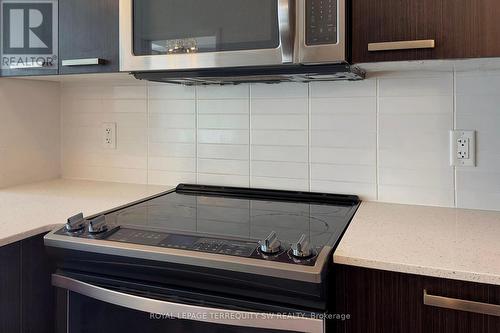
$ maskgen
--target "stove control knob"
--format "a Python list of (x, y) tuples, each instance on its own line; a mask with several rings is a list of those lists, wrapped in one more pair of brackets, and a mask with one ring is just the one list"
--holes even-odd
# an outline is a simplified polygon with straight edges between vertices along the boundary
[(273, 231), (265, 240), (259, 241), (260, 249), (264, 254), (277, 254), (281, 249), (281, 242), (278, 240), (277, 235), (275, 231)]
[(84, 229), (85, 225), (85, 221), (83, 215), (83, 213), (80, 213), (76, 215), (69, 218), (68, 219), (65, 228), (68, 232), (74, 233)]
[(89, 221), (89, 233), (93, 234), (97, 234), (105, 232), (108, 230), (108, 226), (106, 224), (105, 215), (101, 215)]
[(291, 246), (292, 254), (295, 258), (303, 259), (311, 257), (313, 255), (313, 251), (310, 245), (310, 243), (306, 235), (304, 234), (303, 233), (297, 243), (295, 243)]

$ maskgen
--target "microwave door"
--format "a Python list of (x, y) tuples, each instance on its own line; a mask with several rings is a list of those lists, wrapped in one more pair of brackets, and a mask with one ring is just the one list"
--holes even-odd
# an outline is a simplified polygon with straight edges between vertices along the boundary
[(124, 0), (120, 0), (120, 70), (130, 72), (205, 69), (216, 68), (279, 65), (293, 62), (294, 25), (295, 17), (295, 0)]
[(297, 0), (296, 22), (297, 20), (295, 46), (295, 61), (302, 64), (311, 64), (342, 63), (347, 61), (346, 52), (346, 9), (345, 0)]

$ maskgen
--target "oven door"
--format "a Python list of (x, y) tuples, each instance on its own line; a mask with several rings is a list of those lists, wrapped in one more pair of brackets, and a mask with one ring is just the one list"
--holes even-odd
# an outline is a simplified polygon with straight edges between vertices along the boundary
[(122, 71), (132, 72), (232, 67), (278, 65), (293, 62), (293, 46), (294, 36), (293, 29), (295, 18), (295, 0), (124, 0), (120, 0), (120, 67)]
[(128, 282), (82, 275), (56, 273), (52, 277), (52, 283), (57, 289), (57, 333), (82, 333), (105, 332), (109, 333), (134, 332), (162, 333), (167, 332), (182, 332), (227, 333), (231, 332), (244, 333), (257, 333), (302, 332), (325, 333), (325, 320), (305, 312), (261, 304), (251, 301), (236, 300), (219, 296), (209, 296), (192, 291), (174, 290), (145, 285), (137, 282)]

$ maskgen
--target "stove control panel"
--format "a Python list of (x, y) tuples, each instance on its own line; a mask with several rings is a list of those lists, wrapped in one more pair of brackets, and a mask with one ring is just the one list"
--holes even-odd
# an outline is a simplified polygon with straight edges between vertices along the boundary
[[(279, 242), (280, 246), (276, 247), (277, 251), (263, 251), (263, 245), (266, 241), (257, 242), (206, 237), (201, 236), (169, 233), (154, 231), (148, 231), (122, 227), (118, 227), (99, 233), (92, 233), (84, 229), (77, 233), (71, 233), (64, 229), (59, 230), (57, 234), (81, 238), (99, 239), (100, 240), (167, 248), (183, 250), (248, 258), (286, 263), (314, 266), (316, 260), (316, 256), (309, 256), (306, 258), (299, 258), (293, 255), (292, 246)], [(277, 236), (274, 232), (267, 239), (268, 248), (264, 247), (265, 249), (272, 248), (271, 244), (277, 240)]]

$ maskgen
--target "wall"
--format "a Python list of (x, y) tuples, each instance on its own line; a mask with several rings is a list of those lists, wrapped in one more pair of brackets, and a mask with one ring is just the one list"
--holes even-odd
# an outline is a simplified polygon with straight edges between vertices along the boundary
[(60, 92), (59, 83), (10, 79), (0, 79), (0, 188), (59, 177), (60, 173)]
[[(380, 72), (363, 81), (268, 85), (264, 84), (198, 88), (130, 81), (75, 83), (64, 83), (62, 89), (62, 126), (63, 176), (69, 178), (175, 185), (180, 182), (245, 186), (358, 194), (364, 199), (390, 202), (500, 210), (500, 111), (496, 108), (500, 101), (500, 72), (448, 69), (439, 71)], [(478, 168), (451, 168), (449, 161), (449, 131), (454, 128), (478, 130)], [(118, 150), (102, 149), (100, 123), (110, 121), (118, 123)]]

